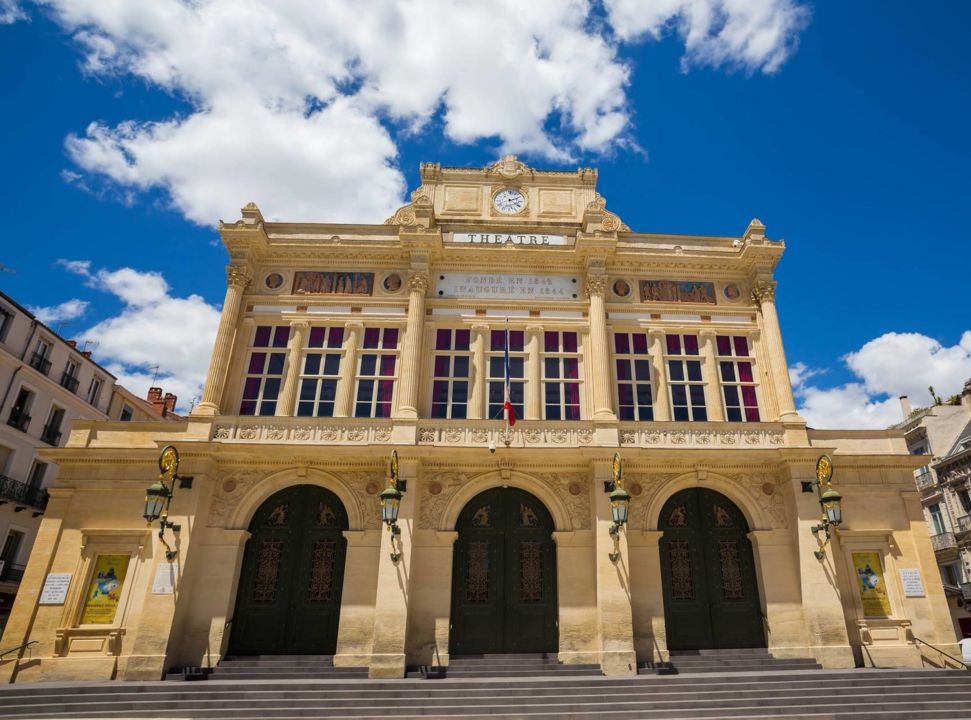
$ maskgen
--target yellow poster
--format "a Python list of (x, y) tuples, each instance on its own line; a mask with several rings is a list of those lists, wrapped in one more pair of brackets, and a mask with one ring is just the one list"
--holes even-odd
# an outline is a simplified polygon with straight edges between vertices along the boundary
[(80, 621), (81, 624), (109, 624), (113, 622), (116, 612), (130, 559), (130, 555), (99, 555), (96, 559), (93, 575), (88, 589)]
[(879, 552), (852, 552), (853, 565), (858, 579), (864, 615), (868, 617), (886, 617), (892, 614)]

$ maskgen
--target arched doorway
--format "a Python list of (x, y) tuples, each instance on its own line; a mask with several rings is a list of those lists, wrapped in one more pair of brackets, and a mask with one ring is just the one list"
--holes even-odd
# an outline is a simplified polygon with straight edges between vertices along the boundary
[(724, 495), (705, 488), (691, 488), (676, 493), (663, 505), (658, 526), (663, 532), (660, 547), (667, 644), (670, 650), (766, 647), (752, 546), (747, 536), (748, 524), (738, 507)]
[(348, 526), (345, 508), (335, 494), (321, 487), (310, 485), (298, 485), (276, 492), (258, 508), (249, 526), (251, 534), (245, 549), (231, 632), (230, 653), (238, 654), (334, 654), (336, 647), (346, 549), (343, 532)]
[(556, 652), (558, 646), (555, 547), (552, 540), (553, 520), (545, 506), (534, 496), (520, 489), (496, 487), (477, 495), (462, 510), (457, 523), (458, 538), (456, 542), (453, 562), (450, 649), (451, 654)]

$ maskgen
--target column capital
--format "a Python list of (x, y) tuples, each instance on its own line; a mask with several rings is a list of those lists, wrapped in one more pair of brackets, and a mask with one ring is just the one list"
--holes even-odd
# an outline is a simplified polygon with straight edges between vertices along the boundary
[(545, 328), (543, 324), (537, 323), (526, 324), (525, 329), (526, 333), (530, 335), (543, 332)]
[(717, 331), (713, 329), (709, 328), (704, 328), (698, 331), (698, 336), (707, 342), (709, 342), (717, 336)]
[(597, 274), (595, 275), (588, 275), (585, 282), (584, 291), (585, 295), (589, 298), (596, 296), (603, 297), (605, 293), (607, 280), (606, 275)]
[(298, 319), (290, 321), (290, 328), (296, 331), (303, 332), (309, 329), (309, 322), (304, 319)]
[(253, 278), (252, 273), (248, 266), (242, 265), (226, 265), (227, 286), (243, 289), (249, 286)]
[(353, 319), (345, 322), (344, 327), (348, 330), (363, 329), (363, 320)]
[(420, 270), (413, 270), (409, 272), (408, 281), (409, 290), (412, 292), (420, 292), (422, 295), (426, 293), (430, 285), (430, 281), (428, 273)]
[(471, 324), (471, 329), (478, 331), (487, 331), (491, 329), (491, 325), (487, 322), (483, 321), (478, 321)]
[(761, 306), (764, 301), (774, 302), (775, 298), (776, 282), (772, 281), (757, 281), (753, 286), (751, 292), (752, 299), (754, 303)]
[(652, 338), (663, 339), (666, 334), (666, 329), (656, 327), (652, 327), (647, 330), (648, 335)]

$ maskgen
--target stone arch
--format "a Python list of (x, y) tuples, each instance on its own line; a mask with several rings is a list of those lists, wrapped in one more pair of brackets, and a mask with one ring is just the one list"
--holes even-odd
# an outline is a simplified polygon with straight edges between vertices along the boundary
[(449, 500), (442, 514), (441, 527), (446, 530), (454, 530), (460, 514), (468, 502), (483, 491), (493, 487), (515, 487), (530, 493), (542, 502), (552, 517), (555, 531), (572, 530), (573, 526), (569, 511), (560, 498), (544, 483), (525, 473), (512, 471), (504, 478), (499, 471), (489, 471), (474, 478), (458, 490)]
[(254, 514), (264, 501), (277, 492), (289, 486), (302, 484), (322, 487), (334, 493), (342, 503), (348, 519), (349, 530), (364, 530), (364, 515), (356, 496), (348, 486), (335, 474), (316, 469), (307, 469), (305, 473), (299, 474), (297, 468), (289, 468), (269, 475), (258, 482), (245, 493), (232, 512), (227, 521), (226, 528), (243, 530), (247, 529)]
[(694, 487), (704, 487), (722, 494), (732, 501), (739, 509), (745, 518), (750, 531), (774, 529), (776, 524), (770, 514), (756, 502), (752, 498), (746, 490), (728, 477), (708, 471), (690, 471), (663, 485), (648, 502), (646, 517), (646, 529), (657, 530), (661, 512), (668, 499), (681, 490)]

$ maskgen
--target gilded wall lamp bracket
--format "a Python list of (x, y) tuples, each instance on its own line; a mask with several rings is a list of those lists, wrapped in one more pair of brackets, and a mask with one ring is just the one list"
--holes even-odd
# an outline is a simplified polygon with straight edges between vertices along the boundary
[(165, 536), (166, 530), (171, 530), (176, 537), (181, 530), (181, 525), (169, 521), (169, 510), (176, 488), (192, 489), (193, 476), (178, 476), (180, 458), (177, 449), (170, 444), (162, 449), (158, 462), (160, 472), (159, 479), (146, 490), (143, 516), (149, 526), (155, 521), (159, 521), (159, 540), (166, 549), (166, 559), (171, 563), (177, 556), (179, 551), (170, 545)]
[(820, 523), (811, 527), (810, 531), (818, 538), (820, 532), (824, 533), (825, 537), (820, 547), (814, 554), (817, 560), (822, 560), (825, 556), (825, 546), (830, 542), (833, 531), (839, 527), (842, 522), (841, 494), (832, 487), (833, 465), (832, 459), (824, 453), (818, 460), (816, 465), (815, 478), (811, 483), (816, 491), (822, 511)]
[(397, 523), (401, 499), (406, 489), (407, 481), (399, 479), (398, 470), (398, 458), (396, 450), (392, 450), (390, 462), (389, 485), (380, 495), (382, 519), (386, 524), (391, 535), (391, 544), (392, 550), (390, 556), (393, 563), (399, 562), (401, 558), (401, 550), (395, 550), (395, 539), (401, 535), (401, 531)]
[(612, 462), (612, 480), (604, 482), (604, 491), (608, 496), (611, 508), (612, 524), (608, 531), (613, 541), (613, 551), (607, 554), (611, 563), (615, 563), (620, 559), (619, 544), (620, 532), (627, 522), (629, 514), (630, 494), (623, 488), (623, 466), (619, 453), (615, 453)]

